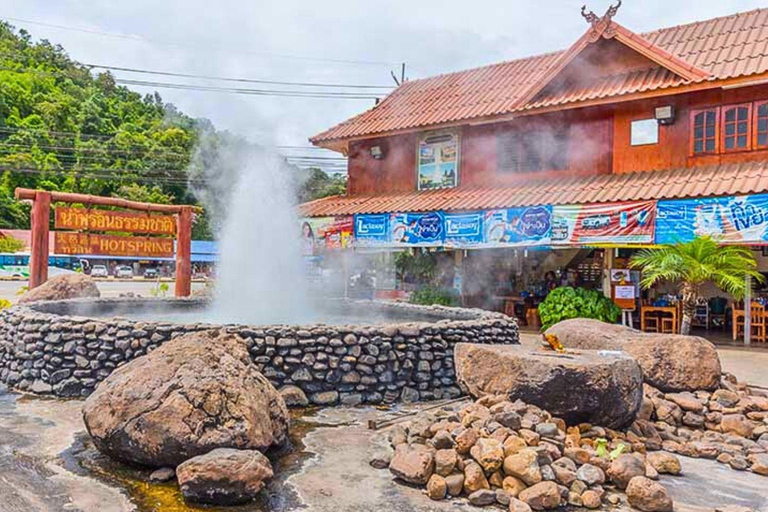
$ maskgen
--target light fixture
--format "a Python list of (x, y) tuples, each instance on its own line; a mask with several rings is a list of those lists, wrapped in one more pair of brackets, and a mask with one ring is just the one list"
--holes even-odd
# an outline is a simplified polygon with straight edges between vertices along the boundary
[(673, 106), (667, 105), (668, 106), (656, 107), (655, 110), (654, 116), (660, 125), (670, 125), (674, 123), (675, 117), (675, 111)]
[(378, 160), (383, 158), (383, 151), (381, 147), (382, 146), (377, 145), (375, 146), (370, 147), (370, 153), (373, 158)]

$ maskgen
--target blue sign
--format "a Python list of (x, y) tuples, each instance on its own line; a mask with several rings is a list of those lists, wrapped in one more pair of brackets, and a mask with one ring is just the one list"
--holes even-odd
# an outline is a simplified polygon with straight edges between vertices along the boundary
[(485, 212), (484, 231), (483, 245), (491, 247), (548, 245), (551, 240), (552, 206), (535, 206), (533, 207), (522, 207), (499, 210), (490, 210)]
[(702, 198), (679, 200), (658, 200), (655, 243), (660, 244), (672, 244), (678, 242), (687, 242), (698, 236), (708, 236), (722, 243), (746, 244), (768, 242), (768, 194), (757, 195)]
[(392, 244), (396, 246), (412, 246), (433, 247), (442, 246), (445, 238), (444, 233), (444, 216), (442, 212), (431, 212), (427, 213), (406, 213), (392, 214), (390, 218), (390, 228)]
[(479, 246), (483, 241), (483, 230), (484, 212), (461, 213), (444, 213), (445, 225), (445, 245), (450, 247), (459, 248), (465, 248)]
[(360, 246), (376, 246), (389, 245), (390, 239), (389, 220), (390, 214), (360, 214), (354, 216), (354, 233), (355, 245)]

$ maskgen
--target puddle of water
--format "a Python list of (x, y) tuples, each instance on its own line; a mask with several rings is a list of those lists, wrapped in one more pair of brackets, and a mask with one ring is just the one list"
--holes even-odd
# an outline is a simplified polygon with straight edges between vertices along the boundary
[(301, 470), (305, 461), (315, 455), (305, 450), (303, 438), (314, 429), (323, 426), (309, 420), (317, 410), (291, 410), (290, 443), (277, 451), (267, 453), (273, 465), (275, 476), (258, 495), (255, 501), (236, 507), (220, 507), (196, 505), (186, 503), (175, 480), (165, 483), (149, 483), (150, 469), (133, 467), (119, 463), (98, 452), (88, 435), (84, 433), (78, 435), (72, 446), (61, 454), (63, 465), (66, 469), (76, 474), (93, 477), (109, 485), (123, 489), (140, 512), (280, 512), (305, 508), (298, 494), (286, 481), (291, 475)]

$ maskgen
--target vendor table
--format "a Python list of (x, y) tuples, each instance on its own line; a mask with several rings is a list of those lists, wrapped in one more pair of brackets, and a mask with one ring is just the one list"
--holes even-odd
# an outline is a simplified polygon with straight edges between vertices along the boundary
[(646, 318), (657, 318), (656, 327), (656, 332), (677, 333), (679, 332), (678, 306), (649, 306), (643, 305), (641, 308), (641, 330), (647, 331), (646, 322)]

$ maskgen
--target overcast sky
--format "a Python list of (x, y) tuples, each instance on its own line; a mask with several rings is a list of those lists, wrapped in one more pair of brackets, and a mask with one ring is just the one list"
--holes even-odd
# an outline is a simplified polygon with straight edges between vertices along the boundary
[[(133, 36), (122, 38), (62, 29), (9, 20), (13, 25), (28, 29), (35, 39), (44, 38), (63, 45), (72, 57), (81, 62), (186, 73), (275, 80), (391, 85), (390, 69), (399, 69), (398, 62), (407, 62), (407, 77), (416, 78), (566, 48), (588, 28), (578, 12), (583, 0), (410, 0), (406, 1), (348, 0), (323, 1), (289, 0), (262, 2), (251, 0), (132, 0), (124, 3), (113, 0), (3, 0), (0, 16), (70, 27)], [(320, 99), (260, 97), (205, 92), (158, 89), (163, 97), (190, 115), (210, 118), (218, 128), (231, 130), (263, 144), (306, 145), (308, 137), (371, 106), (374, 100)], [(755, 0), (698, 0), (626, 0), (615, 19), (632, 30), (641, 32), (757, 8), (762, 2)], [(225, 83), (114, 72), (120, 78), (221, 86)], [(278, 57), (273, 55), (372, 62), (380, 64), (353, 64)], [(588, 7), (600, 16), (610, 4), (605, 0), (592, 0)], [(143, 93), (152, 89), (131, 87)], [(259, 87), (248, 83), (236, 87)]]

